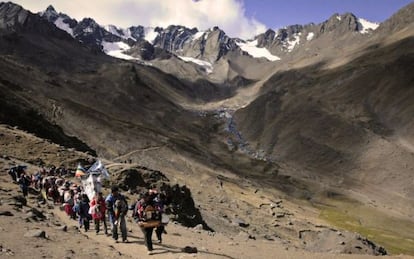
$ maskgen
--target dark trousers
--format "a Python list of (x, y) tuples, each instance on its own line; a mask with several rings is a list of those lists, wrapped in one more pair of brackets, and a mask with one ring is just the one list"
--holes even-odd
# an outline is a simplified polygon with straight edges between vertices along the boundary
[(28, 194), (28, 187), (26, 186), (21, 186), (21, 189), (24, 197), (26, 197)]
[[(118, 228), (120, 228), (122, 237), (122, 241), (126, 241), (127, 239), (127, 232), (125, 216), (120, 216), (119, 219), (114, 222), (111, 222), (112, 230), (112, 238), (115, 240), (119, 239), (118, 238)], [(116, 225), (115, 223), (116, 221)]]
[(98, 233), (100, 230), (100, 224), (101, 220), (103, 222), (104, 230), (105, 234), (107, 234), (107, 225), (105, 217), (105, 215), (103, 215), (103, 219), (94, 219), (96, 233)]
[(147, 247), (148, 251), (152, 251), (153, 249), (152, 237), (153, 229), (154, 229), (153, 227), (147, 228), (145, 228), (141, 227), (142, 233), (143, 231), (145, 244)]
[(102, 219), (103, 224), (104, 228), (105, 235), (106, 234), (108, 233), (108, 229), (107, 225), (106, 216), (104, 212)]
[(90, 225), (89, 218), (88, 216), (84, 217), (85, 216), (79, 216), (79, 220), (80, 226), (83, 226), (85, 231), (85, 232), (89, 230), (90, 229)]
[(96, 233), (99, 233), (100, 229), (100, 221), (102, 220), (98, 219), (94, 219), (95, 229)]
[(155, 231), (156, 233), (157, 239), (160, 241), (162, 241), (162, 235), (164, 231), (165, 227), (164, 225), (161, 225), (157, 227)]

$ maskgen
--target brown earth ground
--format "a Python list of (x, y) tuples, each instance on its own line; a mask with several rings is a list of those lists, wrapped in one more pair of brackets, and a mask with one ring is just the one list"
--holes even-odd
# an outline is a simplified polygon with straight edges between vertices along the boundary
[[(338, 254), (337, 247), (339, 246), (337, 236), (343, 235), (339, 232), (322, 240), (313, 239), (307, 240), (313, 247), (307, 247), (307, 251), (303, 250), (299, 244), (286, 233), (291, 232), (294, 237), (300, 229), (307, 229), (329, 225), (321, 219), (317, 210), (301, 206), (284, 199), (277, 202), (282, 202), (285, 215), (276, 221), (281, 226), (279, 234), (282, 238), (265, 239), (260, 237), (252, 239), (251, 232), (228, 227), (230, 221), (221, 220), (222, 228), (218, 228), (220, 219), (213, 219), (213, 216), (208, 214), (208, 210), (220, 210), (220, 204), (206, 203), (211, 195), (221, 196), (220, 200), (237, 199), (234, 195), (238, 192), (237, 203), (242, 209), (250, 204), (260, 204), (264, 201), (273, 201), (278, 194), (267, 192), (263, 190), (258, 191), (254, 185), (244, 185), (230, 179), (224, 179), (222, 183), (213, 183), (197, 191), (193, 190), (196, 203), (208, 223), (215, 221), (215, 233), (197, 228), (187, 228), (172, 221), (167, 227), (167, 231), (162, 244), (155, 244), (154, 255), (147, 255), (142, 233), (129, 216), (127, 220), (129, 243), (116, 243), (110, 238), (102, 234), (96, 235), (93, 230), (86, 233), (77, 227), (77, 221), (71, 220), (60, 210), (59, 205), (37, 203), (37, 195), (29, 194), (26, 207), (16, 200), (20, 193), (18, 186), (12, 182), (6, 171), (12, 166), (18, 164), (27, 164), (29, 174), (34, 172), (39, 168), (35, 165), (40, 159), (47, 165), (63, 165), (74, 168), (78, 159), (88, 159), (88, 155), (54, 144), (17, 129), (1, 125), (0, 130), (0, 143), (1, 147), (0, 164), (0, 258), (114, 258), (120, 256), (134, 258), (184, 258), (188, 257), (201, 258), (359, 258), (375, 258), (371, 255), (345, 254)], [(188, 176), (175, 174), (175, 181), (183, 183), (187, 177), (187, 184), (192, 187), (197, 179), (189, 180)], [(25, 237), (32, 230), (45, 230), (45, 238)], [(225, 212), (230, 218), (243, 212), (229, 206)], [(198, 253), (190, 254), (181, 251), (185, 246), (197, 247)], [(261, 211), (261, 206), (256, 206), (259, 212), (253, 212), (253, 216), (266, 218)], [(393, 255), (386, 258), (414, 258), (406, 255)], [(323, 247), (331, 248), (328, 252), (320, 253), (308, 251), (317, 251)], [(266, 227), (265, 220), (262, 227)]]

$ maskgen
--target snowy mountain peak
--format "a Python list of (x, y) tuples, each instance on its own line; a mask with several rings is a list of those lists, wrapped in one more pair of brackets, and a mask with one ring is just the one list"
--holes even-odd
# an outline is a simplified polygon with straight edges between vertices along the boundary
[(83, 19), (78, 23), (89, 27), (91, 27), (95, 28), (99, 26), (94, 19), (90, 18), (85, 18)]
[(363, 34), (369, 33), (378, 28), (379, 24), (377, 23), (371, 22), (365, 19), (361, 18), (357, 18), (354, 14), (350, 13), (346, 13), (341, 15), (337, 14), (332, 15), (329, 20), (325, 22), (328, 26), (328, 30), (337, 30), (339, 29), (343, 31), (341, 32), (351, 31), (355, 31), (359, 32)]
[(40, 16), (47, 18), (48, 20), (52, 20), (54, 21), (58, 18), (59, 14), (56, 12), (55, 8), (51, 5), (49, 5), (46, 10), (40, 13)]
[(46, 12), (53, 12), (57, 14), (57, 13), (55, 9), (52, 5), (49, 5), (46, 10)]
[(212, 71), (203, 61), (213, 64), (229, 52), (237, 52), (247, 54), (255, 58), (264, 58), (270, 61), (278, 61), (288, 53), (299, 50), (307, 42), (317, 40), (321, 35), (332, 32), (339, 36), (351, 32), (369, 33), (379, 25), (357, 18), (351, 13), (341, 14), (335, 14), (321, 24), (293, 25), (277, 30), (268, 29), (265, 33), (258, 35), (252, 40), (245, 41), (230, 37), (217, 25), (204, 31), (179, 25), (171, 25), (165, 28), (155, 27), (132, 26), (126, 29), (114, 25), (100, 26), (93, 18), (85, 18), (79, 22), (62, 13), (58, 13), (53, 6), (49, 6), (41, 15), (57, 26), (85, 44), (103, 49), (107, 54), (124, 58), (123, 53), (134, 53), (133, 57), (141, 57), (145, 60), (155, 58), (166, 53), (173, 53), (185, 61), (190, 61), (206, 67), (206, 71)]

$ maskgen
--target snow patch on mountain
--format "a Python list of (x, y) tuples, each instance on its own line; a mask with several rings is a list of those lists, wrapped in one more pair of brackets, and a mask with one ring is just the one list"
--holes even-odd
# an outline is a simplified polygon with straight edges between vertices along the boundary
[(270, 61), (276, 61), (281, 59), (277, 56), (272, 55), (266, 48), (261, 48), (257, 47), (259, 41), (255, 40), (254, 41), (250, 41), (245, 43), (243, 42), (236, 42), (237, 45), (244, 51), (255, 58), (261, 58), (263, 57), (269, 60)]
[(123, 39), (128, 39), (128, 36), (125, 35), (125, 32), (126, 30), (115, 27), (117, 26), (111, 25), (106, 25), (105, 27), (104, 25), (104, 29), (111, 33), (112, 34), (119, 37)]
[(300, 40), (301, 33), (297, 33), (293, 35), (294, 39), (292, 40), (288, 40), (286, 43), (285, 47), (287, 48), (288, 52), (291, 52), (295, 47), (295, 46), (299, 44)]
[(145, 28), (145, 40), (151, 43), (152, 44), (154, 44), (155, 39), (156, 39), (159, 34), (159, 33), (154, 30), (154, 28), (148, 27), (149, 28)]
[(209, 62), (202, 60), (190, 57), (178, 56), (180, 59), (186, 62), (191, 62), (196, 64), (204, 68), (207, 74), (209, 74), (213, 72), (213, 65)]
[(377, 29), (379, 25), (378, 23), (374, 23), (366, 20), (362, 18), (358, 18), (359, 28), (360, 33), (365, 34), (365, 33), (369, 33), (371, 30), (375, 30)]
[(123, 52), (131, 48), (130, 47), (130, 46), (125, 43), (121, 42), (111, 42), (103, 41), (102, 44), (103, 49), (106, 54), (120, 59), (131, 60), (138, 60), (138, 59), (129, 55), (124, 54)]
[(93, 33), (94, 32), (93, 28), (89, 27), (87, 27), (83, 29), (83, 32), (87, 33), (85, 34)]
[(132, 32), (130, 28), (126, 29), (122, 29), (123, 31), (123, 36), (120, 37), (123, 37), (125, 39), (131, 39), (135, 41), (136, 39), (132, 36)]
[(313, 32), (309, 32), (306, 38), (308, 42), (309, 41), (313, 39), (315, 34)]
[(73, 36), (73, 30), (74, 29), (70, 28), (69, 24), (68, 24), (64, 22), (64, 18), (60, 17), (58, 17), (54, 23), (56, 26), (57, 27), (62, 30), (66, 31), (68, 33)]
[(204, 31), (200, 31), (196, 33), (193, 35), (193, 40), (196, 40), (203, 36), (205, 32)]
[(135, 41), (135, 40), (132, 36), (131, 30), (129, 29), (127, 29), (119, 28), (114, 25), (107, 25), (103, 28), (112, 34), (126, 40), (131, 39)]
[(104, 29), (113, 34), (117, 36), (121, 37), (124, 35), (120, 35), (116, 27), (117, 26), (111, 25), (106, 25), (105, 27), (104, 25)]

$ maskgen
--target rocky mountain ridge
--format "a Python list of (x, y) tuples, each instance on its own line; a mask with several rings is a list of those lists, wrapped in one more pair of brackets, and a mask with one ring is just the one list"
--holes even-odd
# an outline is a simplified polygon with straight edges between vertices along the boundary
[[(91, 18), (86, 18), (78, 23), (65, 14), (57, 13), (53, 7), (49, 6), (41, 15), (62, 29), (67, 31), (75, 38), (87, 44), (96, 44), (101, 47), (103, 42), (123, 42), (132, 48), (143, 41), (152, 45), (152, 48), (159, 48), (179, 56), (189, 57), (206, 61), (213, 64), (229, 52), (235, 52), (243, 56), (242, 45), (249, 44), (257, 48), (264, 48), (274, 55), (279, 56), (287, 55), (304, 42), (316, 39), (325, 33), (332, 33), (336, 36), (352, 33), (367, 34), (371, 33), (378, 25), (357, 18), (352, 14), (348, 13), (343, 15), (335, 14), (322, 24), (293, 25), (280, 29), (276, 32), (270, 29), (262, 34), (255, 36), (253, 40), (244, 40), (227, 36), (225, 32), (217, 27), (212, 28), (205, 31), (200, 31), (196, 28), (191, 29), (178, 25), (171, 25), (166, 28), (146, 28), (142, 26), (132, 26), (126, 29), (119, 28), (113, 25), (109, 25), (105, 27), (99, 25)], [(140, 59), (152, 59), (157, 57), (147, 54), (148, 48), (144, 48), (143, 53), (135, 50), (130, 56)], [(246, 50), (243, 54), (249, 54)]]
[(366, 20), (360, 19), (351, 13), (346, 13), (341, 15), (337, 14), (332, 15), (329, 19), (319, 24), (312, 23), (305, 25), (292, 25), (275, 31), (270, 29), (254, 38), (257, 40), (257, 46), (266, 48), (273, 54), (283, 56), (290, 52), (295, 51), (308, 41), (312, 41), (324, 36), (325, 34), (329, 34), (333, 38), (340, 38), (346, 35), (346, 37), (351, 37), (360, 36), (360, 34), (370, 34), (379, 26), (376, 24), (367, 22)]

